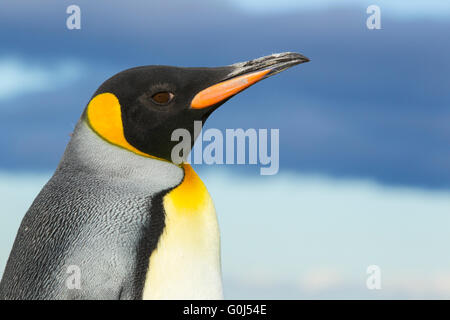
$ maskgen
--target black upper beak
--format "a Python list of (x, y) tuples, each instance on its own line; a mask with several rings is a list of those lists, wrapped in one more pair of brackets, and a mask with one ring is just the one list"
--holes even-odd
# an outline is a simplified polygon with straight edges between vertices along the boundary
[(301, 54), (288, 52), (263, 57), (248, 61), (234, 64), (229, 66), (232, 70), (222, 81), (211, 86), (197, 93), (191, 102), (191, 109), (204, 109), (218, 104), (226, 100), (257, 82), (283, 71), (295, 65), (310, 61), (310, 60)]
[(262, 57), (252, 60), (244, 62), (236, 63), (229, 66), (235, 69), (228, 75), (227, 79), (256, 71), (260, 71), (270, 69), (270, 72), (266, 74), (264, 78), (266, 78), (281, 72), (293, 66), (310, 61), (309, 59), (301, 54), (292, 52), (285, 52)]

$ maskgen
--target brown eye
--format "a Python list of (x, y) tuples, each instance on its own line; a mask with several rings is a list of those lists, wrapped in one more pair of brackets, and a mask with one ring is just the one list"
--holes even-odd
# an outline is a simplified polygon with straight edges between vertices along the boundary
[(151, 98), (155, 103), (160, 104), (166, 104), (170, 102), (173, 98), (174, 97), (173, 93), (169, 92), (157, 92), (159, 93), (155, 93)]

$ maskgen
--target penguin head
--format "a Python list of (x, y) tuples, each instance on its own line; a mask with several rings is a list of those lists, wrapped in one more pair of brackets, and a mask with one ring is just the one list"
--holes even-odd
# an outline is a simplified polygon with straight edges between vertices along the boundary
[(195, 141), (194, 122), (199, 121), (203, 124), (211, 113), (233, 96), (257, 82), (297, 64), (309, 61), (306, 57), (296, 53), (283, 53), (264, 57), (223, 67), (211, 68), (184, 68), (168, 66), (145, 66), (129, 69), (119, 73), (104, 82), (94, 94), (84, 113), (85, 119), (93, 130), (106, 141), (140, 155), (172, 161), (171, 157), (172, 149), (179, 141), (172, 141), (172, 133), (177, 129), (185, 129), (191, 134), (191, 149)]

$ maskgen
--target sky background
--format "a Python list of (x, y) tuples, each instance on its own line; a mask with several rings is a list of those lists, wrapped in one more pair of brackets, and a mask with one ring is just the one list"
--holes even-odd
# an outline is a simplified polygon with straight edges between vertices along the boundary
[[(450, 2), (443, 0), (351, 1), (230, 0), (222, 1), (61, 1), (51, 0), (32, 2), (6, 0), (0, 3), (0, 268), (1, 274), (21, 218), (58, 163), (75, 123), (94, 92), (105, 79), (124, 69), (140, 65), (221, 66), (277, 52), (294, 51), (306, 55), (311, 61), (260, 83), (232, 99), (209, 118), (206, 128), (280, 128), (280, 173), (274, 176), (260, 176), (258, 166), (196, 166), (215, 201), (222, 230), (222, 254), (226, 298), (450, 298), (450, 255), (446, 254), (450, 237), (450, 55)], [(382, 274), (382, 290), (366, 289), (366, 267), (379, 264)], [(71, 3), (81, 6), (81, 30), (67, 30), (66, 9)], [(368, 30), (366, 7), (375, 3), (381, 7), (381, 30)]]

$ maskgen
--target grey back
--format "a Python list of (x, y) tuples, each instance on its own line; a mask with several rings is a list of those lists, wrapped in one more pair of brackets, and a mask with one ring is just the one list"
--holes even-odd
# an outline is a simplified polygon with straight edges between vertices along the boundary
[[(162, 205), (162, 196), (181, 183), (184, 173), (181, 168), (169, 162), (143, 157), (108, 143), (93, 132), (84, 120), (80, 120), (55, 173), (41, 191), (24, 217), (7, 264), (0, 286), (0, 299), (140, 299), (150, 256), (156, 245), (164, 227), (164, 211)], [(74, 288), (73, 277), (80, 271), (80, 288)]]

